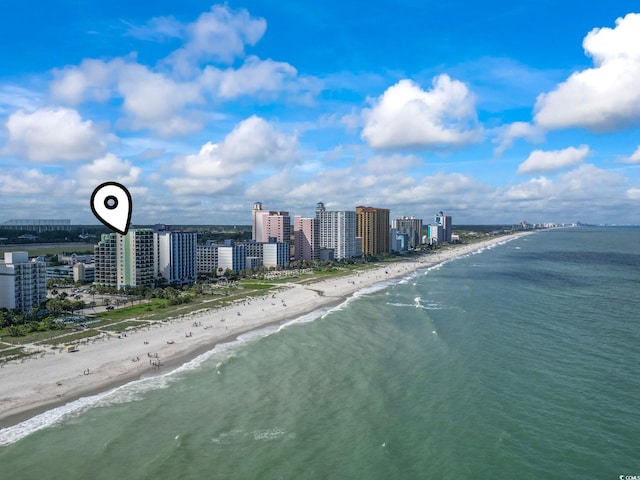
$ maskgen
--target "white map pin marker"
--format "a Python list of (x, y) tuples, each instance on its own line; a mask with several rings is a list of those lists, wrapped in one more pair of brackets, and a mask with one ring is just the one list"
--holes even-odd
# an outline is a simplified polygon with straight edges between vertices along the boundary
[(129, 191), (121, 184), (114, 182), (105, 182), (97, 187), (93, 192), (91, 196), (90, 204), (92, 211), (98, 220), (111, 229), (120, 234), (126, 235), (130, 225), (132, 206), (132, 200)]

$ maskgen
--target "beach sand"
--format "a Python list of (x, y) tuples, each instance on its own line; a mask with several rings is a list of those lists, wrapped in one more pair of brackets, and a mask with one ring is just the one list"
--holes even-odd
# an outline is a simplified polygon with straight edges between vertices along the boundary
[(107, 391), (136, 379), (165, 373), (212, 349), (215, 345), (232, 341), (243, 333), (272, 324), (280, 324), (317, 310), (340, 304), (355, 292), (383, 281), (404, 276), (420, 268), (427, 268), (459, 256), (509, 240), (526, 233), (497, 237), (469, 245), (463, 245), (361, 271), (345, 276), (334, 277), (304, 284), (286, 283), (276, 293), (270, 292), (263, 297), (254, 297), (222, 309), (204, 310), (119, 336), (115, 334), (79, 345), (77, 352), (69, 353), (50, 350), (42, 356), (5, 364), (0, 370), (0, 429), (12, 426), (45, 411), (83, 397)]

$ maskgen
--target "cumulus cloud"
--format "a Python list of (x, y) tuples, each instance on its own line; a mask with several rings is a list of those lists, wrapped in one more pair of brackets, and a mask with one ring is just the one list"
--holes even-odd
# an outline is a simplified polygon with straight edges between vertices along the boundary
[(402, 80), (387, 89), (382, 96), (372, 101), (372, 108), (362, 111), (365, 125), (361, 135), (371, 147), (379, 149), (426, 149), (445, 146), (455, 146), (469, 143), (479, 139), (474, 97), (465, 84), (444, 74), (434, 78), (432, 89), (427, 91), (421, 89), (419, 85), (410, 80)]
[(0, 174), (0, 196), (4, 200), (10, 198), (16, 198), (20, 199), (24, 196), (29, 196), (34, 197), (45, 196), (66, 195), (67, 191), (66, 182), (52, 175), (47, 175), (37, 169), (21, 169), (3, 170)]
[(189, 197), (195, 195), (203, 195), (207, 196), (230, 191), (234, 189), (238, 189), (242, 187), (241, 183), (234, 179), (228, 178), (169, 178), (164, 182), (174, 195), (183, 195)]
[(65, 108), (43, 108), (30, 113), (20, 110), (10, 115), (6, 123), (6, 127), (8, 131), (8, 140), (4, 148), (4, 153), (13, 154), (37, 162), (68, 161), (75, 161), (84, 160), (102, 154), (106, 149), (106, 144), (91, 120), (84, 121), (76, 110)]
[(401, 170), (405, 170), (411, 167), (416, 167), (422, 165), (423, 161), (419, 157), (412, 155), (393, 154), (389, 156), (382, 156), (378, 155), (369, 158), (364, 165), (365, 170), (369, 172), (376, 173), (376, 172), (383, 173), (389, 171), (390, 169)]
[[(552, 180), (543, 176), (531, 179), (527, 182), (509, 187), (505, 192), (503, 197), (509, 200), (526, 201), (538, 201), (552, 212), (561, 210), (573, 202), (580, 202), (584, 208), (586, 203), (593, 203), (593, 198), (598, 198), (599, 202), (595, 207), (602, 209), (608, 208), (620, 200), (620, 191), (626, 190), (628, 179), (624, 176), (601, 169), (591, 164), (583, 164), (574, 169), (560, 175), (556, 179)], [(572, 206), (572, 210), (576, 210), (579, 204)]]
[[(275, 167), (279, 168), (296, 160), (298, 143), (296, 135), (288, 135), (278, 131), (267, 121), (254, 115), (236, 125), (220, 143), (207, 142), (198, 153), (178, 158), (174, 165), (175, 169), (185, 174), (189, 182), (182, 182), (186, 177), (169, 179), (164, 183), (172, 189), (192, 194), (199, 192), (211, 193), (228, 189), (237, 184), (242, 174)], [(184, 186), (189, 184), (190, 190)]]
[(183, 47), (173, 52), (167, 60), (177, 72), (187, 73), (192, 70), (194, 65), (203, 60), (213, 60), (225, 63), (231, 63), (235, 58), (244, 56), (245, 45), (255, 45), (262, 37), (266, 29), (266, 21), (261, 18), (253, 18), (246, 9), (232, 10), (226, 5), (214, 5), (209, 12), (204, 13), (194, 22), (186, 26), (188, 40)]
[(194, 82), (177, 81), (162, 73), (153, 72), (147, 67), (135, 62), (126, 62), (122, 59), (115, 59), (109, 62), (88, 59), (83, 61), (79, 67), (69, 67), (54, 72), (54, 80), (51, 85), (51, 95), (54, 100), (70, 105), (75, 105), (88, 100), (104, 102), (115, 96), (119, 96), (123, 99), (122, 108), (126, 115), (126, 120), (120, 123), (134, 130), (148, 129), (156, 132), (164, 137), (180, 135), (198, 130), (203, 126), (195, 114), (187, 115), (185, 111), (189, 106), (202, 103), (199, 86)]
[(76, 105), (88, 100), (103, 102), (109, 99), (114, 92), (114, 87), (120, 72), (125, 65), (123, 59), (116, 59), (106, 62), (102, 60), (84, 59), (79, 66), (53, 70), (53, 80), (50, 86), (50, 93), (53, 100), (69, 105)]
[(137, 64), (129, 64), (122, 70), (117, 87), (124, 98), (123, 109), (130, 115), (131, 127), (136, 130), (147, 128), (157, 131), (161, 136), (170, 136), (193, 132), (201, 128), (200, 122), (181, 114), (188, 105), (202, 102), (198, 87), (191, 83), (177, 82), (161, 74), (152, 72), (147, 67)]
[(122, 159), (111, 153), (107, 153), (106, 155), (78, 168), (76, 177), (81, 183), (90, 185), (92, 189), (97, 185), (106, 181), (116, 181), (124, 185), (128, 186), (136, 184), (141, 175), (142, 169), (133, 165), (130, 161)]
[(615, 28), (596, 28), (587, 34), (583, 42), (585, 53), (593, 59), (594, 67), (573, 74), (553, 91), (540, 95), (537, 99), (535, 109), (535, 122), (542, 127), (549, 129), (580, 127), (596, 132), (613, 131), (640, 122), (640, 14), (631, 13), (622, 18), (617, 19)]
[(534, 150), (524, 162), (519, 165), (517, 172), (521, 174), (551, 172), (573, 166), (581, 162), (589, 154), (589, 147), (586, 145), (582, 145), (578, 148), (570, 147), (560, 150), (547, 151), (539, 150)]
[(278, 93), (284, 91), (295, 92), (301, 89), (300, 79), (297, 78), (297, 69), (285, 62), (279, 62), (268, 59), (263, 61), (254, 56), (249, 56), (241, 67), (237, 68), (220, 69), (213, 66), (206, 66), (200, 78), (200, 84), (216, 97), (222, 99), (231, 99), (244, 95), (260, 95)]
[(640, 146), (638, 146), (638, 147), (631, 156), (619, 160), (623, 163), (636, 164), (640, 163)]
[(544, 130), (538, 126), (527, 122), (515, 122), (498, 129), (498, 136), (492, 142), (500, 144), (494, 149), (494, 153), (499, 156), (506, 150), (512, 147), (515, 140), (519, 138), (523, 138), (531, 142), (538, 143), (542, 142), (544, 139)]
[(288, 101), (292, 99), (299, 103), (310, 103), (321, 87), (321, 82), (312, 76), (299, 76), (297, 70), (288, 63), (248, 56), (240, 67), (221, 68), (213, 65), (201, 66), (203, 62), (229, 63), (245, 56), (245, 46), (254, 44), (260, 40), (266, 28), (264, 19), (251, 17), (246, 10), (232, 10), (226, 5), (216, 5), (192, 23), (182, 24), (172, 17), (157, 17), (142, 27), (132, 26), (128, 34), (148, 40), (159, 40), (165, 38), (178, 38), (183, 40), (182, 47), (175, 50), (154, 68), (139, 64), (135, 54), (110, 60), (86, 59), (79, 65), (53, 70), (53, 80), (50, 85), (50, 96), (55, 101), (72, 107), (87, 101), (105, 102), (114, 98), (122, 99), (123, 118), (117, 122), (117, 127), (133, 130), (149, 130), (163, 137), (185, 135), (202, 129), (207, 114), (200, 109), (207, 100), (226, 101), (245, 95), (272, 98), (286, 93)]

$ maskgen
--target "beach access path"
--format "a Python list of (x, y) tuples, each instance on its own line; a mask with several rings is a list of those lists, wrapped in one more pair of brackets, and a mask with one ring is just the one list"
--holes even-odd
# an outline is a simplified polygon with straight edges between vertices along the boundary
[(45, 411), (85, 396), (104, 392), (134, 380), (154, 375), (164, 374), (222, 343), (230, 342), (243, 333), (272, 324), (281, 324), (317, 310), (340, 304), (355, 292), (383, 281), (404, 276), (418, 269), (424, 269), (452, 259), (527, 234), (523, 233), (494, 237), (471, 244), (445, 248), (432, 253), (384, 264), (379, 267), (364, 269), (348, 275), (331, 277), (318, 277), (318, 281), (301, 283), (285, 283), (275, 292), (271, 291), (260, 297), (246, 298), (230, 306), (217, 309), (205, 309), (171, 320), (155, 323), (137, 330), (127, 331), (125, 335), (109, 335), (78, 346), (78, 350), (71, 353), (52, 350), (43, 355), (5, 364), (0, 369), (0, 429), (12, 426)]

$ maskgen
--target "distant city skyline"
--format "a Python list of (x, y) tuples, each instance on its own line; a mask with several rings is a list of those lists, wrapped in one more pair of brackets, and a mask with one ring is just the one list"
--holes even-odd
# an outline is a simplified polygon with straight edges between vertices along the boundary
[(255, 0), (215, 3), (197, 0), (186, 2), (113, 2), (83, 5), (74, 0), (49, 1), (4, 4), (0, 24), (0, 207), (0, 223), (10, 219), (70, 218), (73, 224), (97, 225), (88, 205), (92, 190), (105, 181), (119, 182), (129, 188), (133, 201), (132, 225), (173, 224), (251, 224), (250, 206), (261, 201), (267, 209), (313, 218), (316, 203), (323, 202), (328, 210), (353, 210), (361, 204), (390, 210), (390, 218), (410, 216), (430, 222), (435, 212), (444, 211), (459, 224), (510, 224), (525, 220), (529, 222), (640, 224), (640, 12), (636, 1), (600, 2), (586, 8), (582, 2), (448, 2), (401, 1), (391, 5), (387, 2), (262, 2)]

